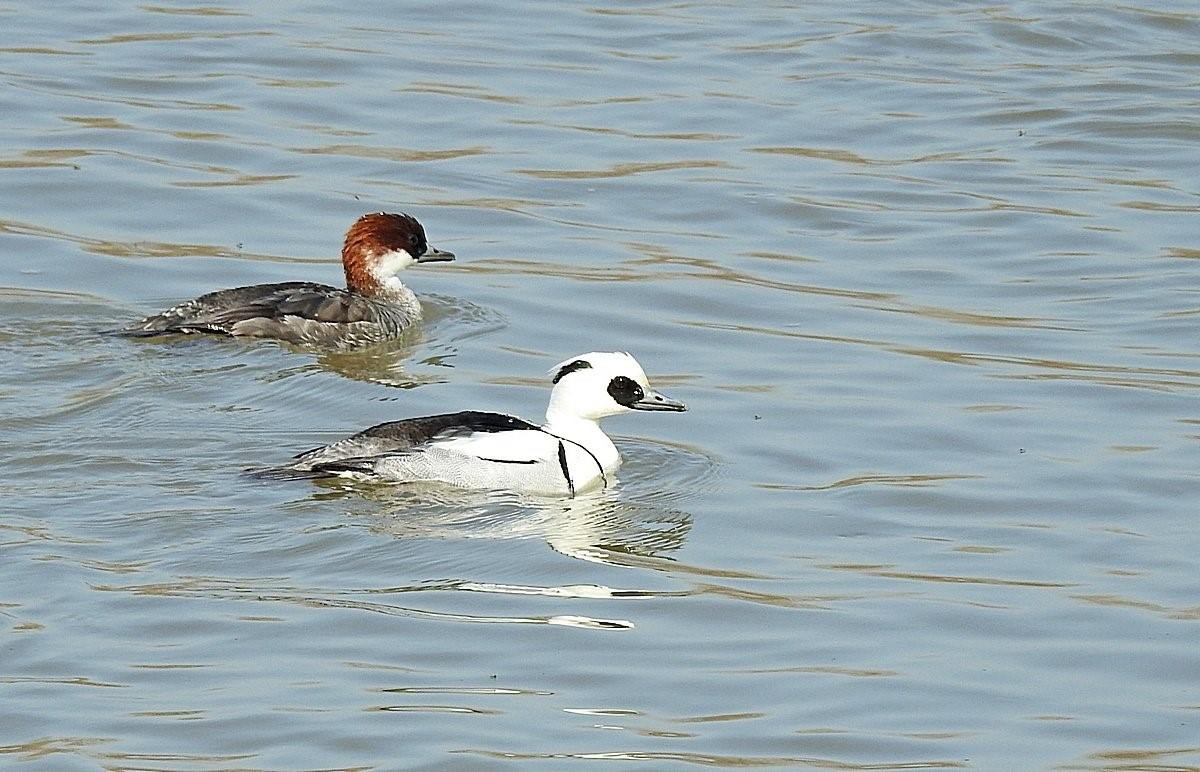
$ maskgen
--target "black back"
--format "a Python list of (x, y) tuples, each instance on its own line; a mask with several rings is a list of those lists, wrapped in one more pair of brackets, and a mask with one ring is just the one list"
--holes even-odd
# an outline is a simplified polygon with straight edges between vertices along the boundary
[(476, 432), (489, 433), (516, 430), (539, 430), (538, 426), (516, 417), (497, 413), (474, 411), (460, 411), (460, 412), (407, 419), (379, 424), (357, 434), (354, 438), (376, 438), (390, 440), (395, 443), (394, 450), (401, 450), (419, 445), (436, 437), (464, 436)]

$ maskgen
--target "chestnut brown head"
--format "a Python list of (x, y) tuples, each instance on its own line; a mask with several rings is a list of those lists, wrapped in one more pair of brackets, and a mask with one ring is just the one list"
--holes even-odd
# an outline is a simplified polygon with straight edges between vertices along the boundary
[(412, 264), (454, 260), (454, 254), (436, 249), (427, 243), (423, 227), (415, 218), (407, 214), (379, 212), (363, 215), (347, 231), (342, 251), (342, 258), (348, 288), (368, 295), (376, 291), (381, 283)]

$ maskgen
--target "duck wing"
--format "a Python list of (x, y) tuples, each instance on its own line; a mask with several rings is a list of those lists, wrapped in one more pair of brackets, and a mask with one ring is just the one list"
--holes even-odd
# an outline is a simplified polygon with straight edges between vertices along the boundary
[(569, 442), (517, 417), (493, 413), (463, 412), (381, 424), (342, 441), (301, 454), (289, 471), (290, 476), (324, 477), (350, 473), (372, 479), (396, 482), (438, 482), (461, 488), (515, 490), (553, 495), (575, 495), (577, 483), (588, 485), (604, 478), (602, 471), (579, 480), (573, 475), (568, 454), (589, 453), (586, 448), (568, 449)]
[(558, 452), (561, 444), (557, 438), (535, 428), (493, 433), (478, 433), (455, 437), (439, 437), (406, 450), (394, 451), (368, 457), (350, 458), (314, 464), (310, 474), (320, 476), (350, 473), (369, 479), (394, 482), (437, 482), (460, 488), (508, 490), (552, 494), (574, 494), (574, 485)]
[(503, 414), (477, 411), (460, 412), (406, 419), (378, 424), (342, 440), (298, 454), (292, 467), (317, 471), (317, 467), (353, 459), (358, 462), (374, 459), (383, 455), (418, 451), (433, 446), (451, 446), (458, 442), (463, 451), (486, 438), (508, 437), (527, 432), (542, 434), (537, 426), (517, 417)]
[(291, 339), (288, 330), (303, 329), (305, 322), (349, 324), (360, 323), (379, 324), (383, 322), (383, 308), (372, 299), (345, 289), (309, 282), (287, 282), (249, 286), (211, 292), (130, 325), (122, 331), (128, 335), (147, 336), (169, 333), (203, 332), (224, 334), (261, 336)]

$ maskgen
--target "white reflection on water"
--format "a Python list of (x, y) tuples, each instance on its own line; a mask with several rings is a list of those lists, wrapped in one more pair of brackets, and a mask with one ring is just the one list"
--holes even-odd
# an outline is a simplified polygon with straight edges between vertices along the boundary
[(542, 539), (556, 552), (573, 558), (612, 565), (628, 565), (640, 558), (665, 560), (682, 547), (692, 525), (693, 516), (680, 507), (710, 487), (716, 479), (717, 465), (712, 459), (693, 449), (645, 441), (621, 440), (619, 446), (625, 459), (609, 487), (588, 491), (568, 499), (528, 496), (499, 492), (473, 492), (433, 485), (364, 484), (336, 479), (313, 482), (328, 492), (314, 495), (323, 498), (351, 496), (368, 504), (355, 506), (355, 515), (368, 521), (370, 529), (402, 539)]

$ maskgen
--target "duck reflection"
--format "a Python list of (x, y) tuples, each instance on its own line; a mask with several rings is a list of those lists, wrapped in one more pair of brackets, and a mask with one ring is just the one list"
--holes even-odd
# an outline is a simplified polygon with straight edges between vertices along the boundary
[[(430, 295), (423, 298), (425, 323), (406, 330), (394, 340), (353, 351), (296, 349), (305, 353), (315, 354), (314, 360), (303, 365), (283, 371), (283, 377), (320, 370), (329, 371), (354, 380), (405, 389), (444, 381), (436, 371), (450, 366), (449, 361), (457, 353), (456, 342), (502, 329), (506, 322), (497, 312), (460, 299), (447, 298), (439, 295)], [(417, 362), (411, 362), (419, 348), (430, 352)], [(424, 369), (432, 368), (434, 372), (418, 372), (406, 366), (406, 362)]]
[[(393, 341), (358, 352), (321, 352), (310, 366), (330, 371), (354, 380), (401, 388), (411, 388), (429, 383), (435, 383), (443, 380), (432, 375), (415, 373), (405, 368), (405, 362), (410, 359), (423, 339), (421, 331), (414, 330)], [(452, 354), (446, 353), (440, 359), (448, 359)]]
[(380, 485), (366, 486), (334, 480), (317, 483), (326, 490), (318, 497), (339, 497), (349, 494), (349, 487), (361, 498), (374, 504), (370, 529), (402, 539), (543, 539), (552, 549), (568, 557), (612, 565), (640, 564), (644, 558), (663, 558), (682, 547), (692, 526), (692, 515), (680, 509), (651, 502), (631, 501), (621, 494), (620, 486), (583, 493), (572, 499), (531, 497), (508, 493), (481, 493), (421, 484), (409, 486)]
[[(469, 491), (428, 484), (367, 484), (336, 478), (311, 482), (320, 489), (312, 495), (319, 499), (355, 498), (364, 506), (354, 508), (368, 517), (370, 529), (398, 538), (473, 539), (542, 539), (556, 552), (579, 560), (625, 567), (651, 567), (666, 559), (676, 566), (673, 554), (683, 547), (693, 525), (693, 515), (680, 505), (686, 496), (708, 486), (717, 465), (697, 450), (676, 445), (636, 440), (620, 442), (622, 451), (638, 461), (623, 466), (614, 485), (566, 499), (522, 495), (509, 492)], [(674, 470), (671, 480), (656, 478), (654, 470)]]

